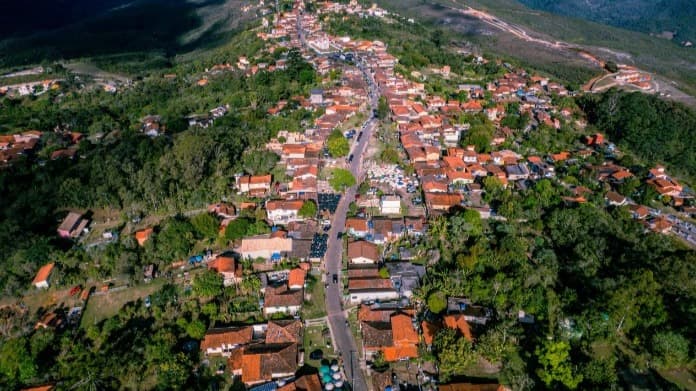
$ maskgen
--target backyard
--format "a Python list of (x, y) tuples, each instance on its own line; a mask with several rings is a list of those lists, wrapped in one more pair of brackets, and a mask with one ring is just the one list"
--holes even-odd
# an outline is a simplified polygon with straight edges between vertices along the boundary
[(85, 327), (92, 325), (112, 316), (116, 315), (123, 306), (130, 302), (142, 299), (160, 290), (165, 283), (166, 279), (156, 279), (149, 283), (127, 288), (117, 291), (100, 294), (94, 294), (90, 297), (83, 315), (81, 325)]

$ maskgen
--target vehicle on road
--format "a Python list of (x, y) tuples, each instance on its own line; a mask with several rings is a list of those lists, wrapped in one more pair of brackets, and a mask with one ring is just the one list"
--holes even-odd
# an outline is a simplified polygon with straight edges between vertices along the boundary
[(332, 279), (333, 283), (336, 284), (338, 283), (338, 276), (337, 274), (333, 274)]
[(343, 234), (344, 233), (339, 231), (337, 234), (337, 239), (342, 239), (343, 235)]
[(363, 131), (360, 131), (357, 137), (357, 141), (360, 141), (362, 137), (363, 133)]
[(354, 158), (354, 156), (355, 155), (351, 154), (348, 159), (348, 163), (351, 163), (353, 160)]

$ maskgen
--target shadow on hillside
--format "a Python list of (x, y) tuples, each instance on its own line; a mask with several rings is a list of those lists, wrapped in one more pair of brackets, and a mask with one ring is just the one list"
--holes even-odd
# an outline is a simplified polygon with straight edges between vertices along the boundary
[[(120, 8), (112, 8), (106, 13), (104, 8), (95, 9), (92, 15), (85, 15), (82, 20), (50, 31), (44, 30), (28, 36), (10, 39), (0, 44), (0, 67), (8, 67), (22, 64), (73, 58), (101, 56), (123, 53), (149, 52), (171, 56), (181, 50), (180, 38), (188, 32), (202, 26), (204, 22), (197, 14), (197, 10), (224, 4), (226, 0), (206, 0), (193, 3), (187, 0), (142, 0)], [(207, 43), (217, 41), (222, 26), (218, 24), (211, 27), (196, 42), (201, 43), (205, 37)], [(124, 1), (111, 0), (106, 3), (113, 5)], [(193, 43), (185, 46), (192, 48)]]

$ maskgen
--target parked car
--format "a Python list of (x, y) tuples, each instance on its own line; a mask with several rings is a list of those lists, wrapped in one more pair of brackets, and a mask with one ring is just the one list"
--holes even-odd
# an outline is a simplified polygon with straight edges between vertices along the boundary
[(332, 279), (333, 283), (336, 284), (338, 283), (338, 278), (337, 274), (333, 274)]

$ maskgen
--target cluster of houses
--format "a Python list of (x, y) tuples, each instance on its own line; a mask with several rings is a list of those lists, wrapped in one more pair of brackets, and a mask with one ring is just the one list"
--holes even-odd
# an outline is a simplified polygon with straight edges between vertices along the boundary
[(0, 164), (5, 165), (9, 164), (14, 160), (18, 159), (22, 156), (32, 155), (38, 148), (39, 143), (43, 134), (41, 131), (31, 130), (11, 135), (0, 135)]
[[(0, 168), (11, 164), (22, 157), (34, 157), (39, 150), (44, 147), (42, 141), (44, 141), (45, 132), (34, 130), (29, 130), (24, 132), (8, 135), (0, 135)], [(56, 137), (56, 141), (61, 147), (52, 151), (49, 157), (52, 161), (64, 158), (69, 159), (73, 159), (77, 155), (78, 147), (78, 143), (83, 139), (83, 134), (79, 132), (63, 131), (56, 129), (55, 133)]]
[[(262, 324), (258, 324), (245, 326), (211, 329), (207, 332), (200, 346), (203, 353), (207, 356), (221, 356), (226, 358), (228, 371), (235, 376), (239, 376), (245, 385), (252, 386), (280, 379), (290, 379), (294, 377), (301, 359), (300, 347), (303, 340), (303, 324), (300, 320), (272, 321)], [(306, 391), (320, 391), (321, 387), (318, 376), (315, 374), (293, 380), (305, 384)]]

